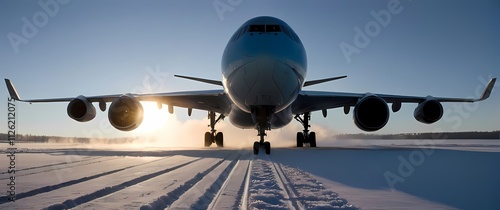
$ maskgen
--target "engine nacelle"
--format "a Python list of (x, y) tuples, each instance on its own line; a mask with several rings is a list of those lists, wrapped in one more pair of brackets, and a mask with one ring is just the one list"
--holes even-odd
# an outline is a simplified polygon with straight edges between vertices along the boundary
[(423, 123), (430, 124), (440, 120), (443, 115), (443, 108), (440, 102), (434, 99), (429, 99), (419, 103), (414, 112), (414, 116), (416, 120)]
[(370, 131), (368, 132), (376, 131), (382, 128), (387, 124), (389, 117), (389, 109), (387, 103), (381, 98), (375, 95), (367, 95), (359, 100), (355, 106), (353, 115), (356, 126), (361, 129), (365, 131)]
[(140, 102), (136, 99), (130, 96), (126, 95), (122, 95), (114, 100), (111, 104), (108, 111), (108, 117), (109, 121), (113, 127), (119, 130), (124, 131), (130, 131), (136, 129), (142, 123), (143, 119), (143, 108)]
[(91, 120), (95, 118), (96, 114), (96, 110), (92, 103), (87, 100), (84, 96), (81, 95), (76, 98), (70, 101), (67, 107), (67, 113), (69, 117), (79, 122), (86, 122)]

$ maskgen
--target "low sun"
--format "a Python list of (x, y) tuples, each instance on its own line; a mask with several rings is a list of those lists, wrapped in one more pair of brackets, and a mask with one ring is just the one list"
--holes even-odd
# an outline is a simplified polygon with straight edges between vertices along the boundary
[(166, 108), (159, 109), (157, 103), (155, 102), (141, 102), (142, 105), (144, 110), (144, 116), (143, 121), (140, 126), (136, 129), (133, 131), (140, 133), (145, 133), (155, 131), (165, 127), (167, 124), (169, 120), (171, 114), (169, 114)]

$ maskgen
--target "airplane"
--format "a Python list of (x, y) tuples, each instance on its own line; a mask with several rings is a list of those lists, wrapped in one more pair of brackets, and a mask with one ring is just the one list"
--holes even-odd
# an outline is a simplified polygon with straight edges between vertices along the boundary
[(69, 117), (79, 122), (91, 121), (97, 113), (93, 103), (97, 103), (101, 111), (105, 111), (109, 101), (108, 117), (110, 124), (115, 128), (122, 131), (131, 131), (138, 127), (143, 119), (143, 108), (140, 101), (150, 101), (157, 102), (159, 107), (166, 104), (170, 113), (173, 113), (173, 106), (187, 108), (189, 117), (194, 109), (208, 111), (210, 131), (206, 132), (204, 138), (204, 146), (209, 148), (213, 143), (222, 148), (224, 144), (223, 134), (215, 129), (216, 124), (227, 117), (234, 126), (244, 129), (256, 129), (260, 138), (253, 145), (253, 154), (258, 154), (260, 149), (264, 149), (266, 154), (271, 154), (271, 143), (264, 140), (267, 131), (284, 127), (294, 119), (300, 122), (304, 129), (296, 134), (296, 147), (316, 147), (316, 133), (309, 130), (310, 124), (311, 112), (320, 111), (326, 118), (328, 109), (343, 108), (344, 113), (348, 114), (353, 106), (353, 119), (356, 126), (366, 132), (378, 131), (387, 124), (390, 112), (388, 106), (390, 102), (392, 113), (400, 110), (402, 103), (418, 103), (413, 116), (419, 122), (430, 124), (440, 120), (443, 114), (442, 102), (476, 102), (485, 100), (489, 97), (496, 81), (496, 77), (490, 80), (481, 96), (475, 99), (461, 98), (426, 97), (365, 93), (351, 93), (301, 90), (306, 87), (344, 78), (347, 76), (333, 77), (306, 81), (307, 65), (306, 51), (299, 37), (286, 22), (274, 17), (262, 16), (250, 19), (238, 28), (228, 42), (223, 54), (221, 63), (222, 81), (188, 76), (174, 75), (178, 77), (223, 87), (218, 90), (211, 90), (142, 94), (122, 94), (91, 96), (81, 96), (65, 98), (22, 100), (10, 80), (5, 78), (6, 85), (11, 98), (18, 101), (33, 103), (46, 102), (68, 102), (67, 111)]

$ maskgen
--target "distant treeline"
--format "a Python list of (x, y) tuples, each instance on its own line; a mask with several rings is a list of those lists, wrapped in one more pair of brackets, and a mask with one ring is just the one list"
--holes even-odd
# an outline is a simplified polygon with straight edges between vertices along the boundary
[(338, 139), (500, 139), (500, 131), (490, 131), (486, 132), (452, 132), (430, 133), (416, 133), (394, 134), (341, 134), (334, 136)]
[[(74, 137), (68, 137), (52, 136), (36, 135), (32, 135), (16, 134), (16, 142), (21, 142), (25, 143), (29, 142), (36, 143), (89, 143), (118, 143), (116, 144), (125, 143), (131, 143), (139, 138), (133, 138), (132, 137), (126, 138), (96, 138)], [(4, 133), (0, 133), (0, 141), (5, 143), (8, 139), (8, 135)]]
[[(487, 132), (453, 132), (431, 133), (416, 133), (394, 134), (339, 134), (333, 137), (340, 139), (500, 139), (500, 131), (491, 131)], [(51, 143), (115, 143), (119, 144), (124, 143), (131, 143), (139, 139), (139, 137), (117, 138), (96, 138), (72, 137), (47, 136), (41, 135), (30, 135), (18, 134), (16, 137), (16, 142)], [(7, 134), (3, 133), (0, 133), (0, 142), (6, 142), (8, 138)]]

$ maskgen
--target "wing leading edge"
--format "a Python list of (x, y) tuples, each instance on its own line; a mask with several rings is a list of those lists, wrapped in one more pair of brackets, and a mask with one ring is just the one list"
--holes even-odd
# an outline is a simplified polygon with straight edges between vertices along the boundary
[[(157, 102), (173, 106), (197, 109), (221, 113), (225, 113), (230, 105), (229, 100), (223, 90), (204, 90), (202, 91), (191, 91), (177, 92), (163, 93), (141, 94), (125, 94), (132, 97), (140, 101), (146, 101)], [(9, 79), (5, 79), (6, 85), (10, 96), (13, 100), (32, 103), (53, 102), (69, 102), (77, 97), (61, 98), (39, 99), (31, 99), (27, 100), (21, 99), (17, 91), (12, 83)], [(113, 94), (114, 95), (84, 96), (90, 102), (110, 102), (124, 95), (124, 94)]]
[[(351, 93), (337, 92), (315, 91), (301, 91), (295, 102), (292, 105), (292, 110), (293, 114), (302, 114), (302, 113), (336, 108), (350, 106), (354, 106), (360, 98), (362, 98), (368, 94), (366, 93)], [(482, 94), (479, 98), (457, 98), (437, 97), (425, 96), (427, 97), (380, 94), (374, 94), (383, 99), (388, 103), (420, 103), (431, 98), (440, 102), (476, 102), (485, 100), (489, 97), (496, 81), (496, 78), (492, 78), (488, 83)]]

